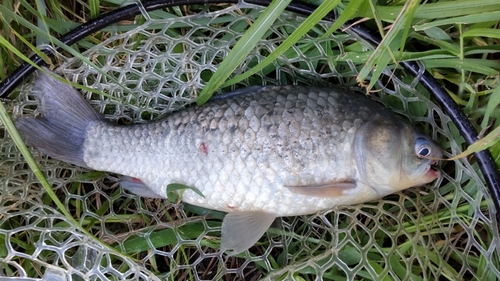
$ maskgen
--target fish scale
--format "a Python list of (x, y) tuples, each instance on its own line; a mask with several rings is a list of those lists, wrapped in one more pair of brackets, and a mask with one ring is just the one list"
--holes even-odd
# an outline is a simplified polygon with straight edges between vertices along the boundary
[[(257, 92), (244, 95), (228, 100), (213, 101), (203, 107), (193, 107), (172, 114), (162, 121), (143, 125), (127, 126), (117, 126), (98, 121), (89, 126), (84, 145), (84, 159), (88, 167), (128, 175), (140, 179), (158, 195), (166, 197), (166, 186), (171, 183), (178, 183), (198, 188), (204, 195), (205, 199), (188, 189), (183, 195), (183, 201), (209, 208), (225, 211), (250, 211), (265, 208), (279, 216), (297, 215), (306, 210), (310, 212), (332, 207), (341, 203), (329, 198), (312, 198), (290, 192), (285, 186), (300, 186), (326, 183), (341, 179), (358, 180), (357, 171), (351, 163), (354, 137), (357, 128), (383, 107), (374, 103), (365, 114), (343, 116), (342, 122), (336, 115), (342, 104), (351, 99), (363, 102), (368, 99), (354, 95), (339, 95), (335, 90), (285, 86), (277, 87), (264, 87)], [(222, 192), (228, 195), (221, 198)], [(331, 126), (338, 123), (343, 126)]]
[(228, 212), (222, 223), (221, 249), (238, 253), (252, 246), (267, 229), (276, 217), (308, 214), (338, 206), (357, 204), (373, 200), (403, 189), (427, 183), (439, 177), (439, 173), (430, 167), (441, 154), (440, 149), (431, 140), (414, 129), (404, 120), (368, 98), (334, 88), (320, 88), (300, 86), (277, 86), (251, 87), (223, 95), (200, 107), (194, 106), (173, 113), (165, 119), (146, 124), (120, 126), (106, 121), (90, 107), (74, 88), (40, 71), (32, 91), (40, 102), (42, 116), (38, 118), (23, 117), (16, 119), (16, 124), (26, 143), (55, 158), (87, 168), (123, 174), (122, 187), (141, 196), (166, 198), (168, 184), (175, 183), (198, 189), (203, 196), (188, 188), (182, 194), (182, 200), (195, 205)]

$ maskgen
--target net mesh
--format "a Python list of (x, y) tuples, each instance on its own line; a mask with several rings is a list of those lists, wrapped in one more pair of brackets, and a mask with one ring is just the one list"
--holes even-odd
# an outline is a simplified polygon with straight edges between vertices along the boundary
[[(495, 280), (500, 278), (498, 229), (492, 214), (493, 207), (477, 166), (465, 159), (441, 163), (442, 176), (434, 185), (410, 189), (376, 202), (324, 211), (314, 215), (283, 218), (250, 250), (236, 257), (229, 257), (218, 250), (222, 214), (183, 204), (173, 204), (165, 200), (141, 198), (120, 189), (117, 175), (87, 170), (54, 160), (32, 150), (57, 195), (82, 227), (116, 250), (104, 246), (72, 224), (54, 205), (29, 168), (2, 126), (0, 130), (0, 276), (54, 280), (259, 280), (396, 280)], [(108, 39), (84, 52), (83, 56), (99, 67), (98, 71), (80, 58), (68, 58), (60, 53), (58, 73), (77, 83), (104, 92), (108, 96), (82, 91), (90, 104), (112, 122), (141, 123), (164, 117), (170, 112), (192, 103), (230, 49), (262, 11), (261, 7), (241, 3), (230, 6), (195, 6), (143, 13), (132, 22), (122, 22), (103, 31)], [(346, 59), (349, 49), (365, 50), (371, 48), (348, 31), (321, 38), (331, 23), (322, 22), (270, 66), (223, 92), (245, 85), (287, 84), (320, 85), (327, 83), (355, 85), (355, 77), (362, 66), (353, 59)], [(393, 110), (407, 117), (418, 127), (434, 138), (444, 150), (445, 157), (458, 154), (465, 146), (454, 125), (431, 100), (416, 78), (395, 67), (388, 69), (377, 85), (377, 98)], [(241, 73), (255, 65), (278, 46), (304, 19), (301, 15), (285, 12), (232, 76)], [(15, 115), (36, 114), (36, 103), (30, 93), (31, 86), (27, 83), (19, 91), (18, 98), (7, 106)]]

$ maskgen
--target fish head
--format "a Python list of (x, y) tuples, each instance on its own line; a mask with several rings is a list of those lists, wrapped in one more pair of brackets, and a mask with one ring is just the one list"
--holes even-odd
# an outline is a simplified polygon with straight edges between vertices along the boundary
[(381, 196), (411, 187), (418, 186), (431, 182), (440, 176), (440, 172), (431, 167), (442, 157), (441, 149), (428, 137), (414, 129), (409, 123), (398, 117), (390, 115), (377, 115), (364, 124), (357, 130), (355, 138), (355, 159), (361, 181), (371, 187)]

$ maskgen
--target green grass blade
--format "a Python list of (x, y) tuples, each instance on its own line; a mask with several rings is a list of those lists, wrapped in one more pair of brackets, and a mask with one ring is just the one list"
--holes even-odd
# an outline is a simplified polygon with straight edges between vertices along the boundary
[(494, 112), (496, 110), (498, 110), (500, 103), (500, 87), (496, 86), (498, 87), (494, 89), (489, 98), (481, 125), (482, 129), (487, 127), (489, 123), (490, 117)]
[(368, 92), (373, 87), (384, 69), (392, 59), (395, 64), (397, 64), (397, 59), (395, 58), (393, 53), (397, 50), (398, 47), (404, 46), (403, 36), (405, 33), (404, 29), (411, 23), (413, 14), (418, 7), (419, 0), (411, 0), (405, 4), (406, 9), (402, 9), (401, 13), (396, 20), (389, 31), (361, 70), (357, 77), (357, 81), (362, 83), (373, 70), (372, 76), (367, 88)]
[[(42, 37), (50, 41), (54, 46), (58, 46), (70, 53), (75, 57), (86, 63), (91, 66), (112, 81), (124, 89), (126, 88), (113, 77), (108, 74), (103, 72), (100, 68), (79, 52), (75, 50), (69, 46), (63, 43), (59, 40), (53, 37), (47, 32), (44, 31), (35, 25), (23, 18), (13, 13), (4, 6), (0, 5), (0, 13), (5, 14), (9, 14), (13, 18), (18, 21), (23, 25), (28, 28), (34, 31), (37, 35)], [(28, 58), (16, 50), (15, 54), (24, 60)], [(3, 42), (9, 42), (3, 38)], [(27, 62), (34, 65), (32, 61)]]
[[(140, 235), (135, 235), (130, 237), (123, 243), (124, 251), (128, 254), (150, 250), (152, 244), (154, 248), (177, 244), (179, 240), (176, 234), (177, 233), (184, 239), (195, 239), (205, 232), (205, 225), (200, 221), (192, 221), (179, 226), (173, 226), (175, 227), (152, 232), (148, 236)], [(221, 223), (217, 222), (208, 221), (207, 224), (210, 227), (219, 227)], [(145, 228), (145, 232), (149, 232), (149, 230)]]
[(370, 13), (369, 18), (373, 18), (375, 20), (376, 24), (376, 25), (381, 36), (384, 37), (385, 35), (384, 27), (382, 23), (382, 20), (379, 15), (376, 7), (375, 4), (376, 1), (370, 0), (366, 1), (368, 2), (369, 9), (367, 11), (371, 12)]
[(3, 37), (0, 36), (0, 45), (4, 46), (6, 48), (13, 53), (26, 62), (39, 69), (41, 68), (33, 62), (16, 48), (9, 42)]
[[(434, 3), (427, 3), (421, 6), (415, 14), (415, 19), (426, 19), (433, 20), (443, 18), (459, 17), (459, 16), (488, 13), (492, 11), (496, 11), (500, 10), (500, 2), (497, 0), (481, 0), (479, 5), (478, 0), (457, 0), (453, 1), (441, 1)], [(394, 21), (401, 12), (403, 8), (402, 6), (384, 6), (378, 5), (376, 7), (378, 15), (380, 16), (382, 20), (390, 22)], [(360, 15), (366, 17), (371, 17), (370, 11)]]
[(489, 45), (485, 46), (477, 46), (465, 47), (464, 50), (464, 55), (483, 54), (491, 53), (495, 53), (500, 52), (500, 45), (498, 45), (492, 46)]
[(90, 14), (91, 18), (95, 18), (99, 16), (100, 14), (100, 0), (90, 0), (89, 3)]
[(424, 30), (424, 31), (426, 35), (433, 39), (440, 41), (452, 42), (452, 40), (450, 36), (442, 29), (438, 27), (432, 27), (430, 28)]
[(500, 126), (499, 126), (483, 138), (477, 141), (471, 145), (463, 152), (458, 155), (454, 156), (446, 160), (450, 160), (450, 161), (458, 159), (469, 156), (471, 154), (488, 148), (500, 142)]
[(458, 23), (464, 24), (468, 24), (481, 22), (488, 21), (500, 21), (500, 11), (495, 11), (493, 12), (483, 13), (480, 15), (475, 14), (458, 17), (451, 18), (442, 20), (438, 20), (431, 22), (419, 25), (413, 26), (414, 30), (419, 31), (424, 30), (428, 28), (445, 25), (450, 25)]
[[(14, 30), (12, 30), (12, 33), (25, 44), (32, 50), (40, 57), (46, 62), (49, 62), (50, 60), (48, 56), (43, 52), (34, 46), (27, 40), (22, 36), (19, 34)], [(30, 61), (29, 58), (25, 57), (27, 59), (22, 59), (29, 63), (31, 63), (31, 59)]]
[(473, 29), (470, 29), (466, 31), (463, 33), (463, 37), (487, 37), (500, 39), (500, 30), (496, 29), (484, 28), (477, 28)]
[(440, 68), (448, 68), (463, 69), (467, 71), (475, 72), (489, 76), (497, 75), (499, 70), (500, 66), (496, 61), (490, 61), (479, 59), (466, 59), (462, 62), (459, 58), (452, 58), (448, 59), (435, 59), (422, 61), (427, 69)]
[(402, 39), (400, 45), (400, 50), (403, 51), (405, 46), (406, 40), (404, 39), (408, 38), (408, 34), (410, 33), (410, 29), (416, 12), (420, 6), (419, 5), (420, 1), (410, 1), (412, 2), (407, 2), (408, 6), (408, 8), (405, 16), (403, 22), (404, 24), (402, 30)]
[(413, 38), (426, 43), (432, 44), (442, 49), (447, 51), (455, 56), (459, 56), (460, 52), (459, 46), (456, 44), (441, 40), (428, 37), (422, 35), (417, 33), (412, 33), (411, 36)]
[[(41, 0), (37, 0), (36, 3), (37, 8), (39, 13), (44, 16), (46, 16), (47, 12), (45, 4), (45, 2)], [(38, 26), (44, 30), (46, 32), (48, 32), (48, 29), (45, 28), (47, 27), (43, 20), (44, 17), (38, 17)], [(45, 44), (48, 42), (42, 38), (37, 36), (36, 40), (36, 44), (38, 45)]]
[[(48, 17), (46, 11), (41, 6), (37, 5), (36, 8), (32, 7), (29, 2), (25, 0), (21, 0), (20, 2), (22, 6), (34, 16), (38, 19), (38, 26), (44, 33), (48, 33), (49, 30), (53, 30), (60, 34), (63, 34), (78, 26), (80, 24), (73, 22), (69, 21), (66, 17), (62, 17), (59, 15), (64, 15), (62, 11), (58, 11), (58, 19), (53, 19)], [(37, 36), (37, 45), (44, 43), (50, 43), (46, 38)], [(50, 7), (52, 11), (55, 11), (54, 6), (55, 3), (50, 2)], [(36, 31), (34, 35), (38, 35)], [(45, 8), (49, 8), (47, 5)], [(40, 41), (41, 38), (44, 41)]]
[(327, 36), (335, 31), (343, 25), (349, 20), (354, 18), (355, 17), (359, 14), (360, 9), (364, 9), (366, 5), (366, 1), (357, 1), (353, 0), (355, 1), (350, 1), (345, 8), (340, 14), (338, 18), (328, 30), (321, 38), (326, 38)]
[(326, 1), (321, 4), (295, 31), (281, 44), (270, 54), (256, 66), (242, 74), (235, 77), (227, 81), (223, 86), (228, 86), (234, 84), (247, 78), (261, 70), (265, 67), (273, 62), (277, 58), (286, 51), (308, 32), (312, 28), (341, 1), (339, 0), (335, 0), (331, 1)]
[(248, 54), (267, 31), (274, 22), (281, 14), (291, 1), (292, 0), (274, 0), (264, 11), (238, 41), (234, 47), (220, 65), (210, 80), (200, 94), (196, 101), (198, 105), (205, 103), (217, 89), (223, 85), (225, 81)]
[(458, 272), (440, 256), (434, 252), (428, 252), (424, 247), (420, 246), (415, 246), (417, 249), (420, 255), (426, 256), (429, 260), (433, 262), (435, 266), (439, 265), (439, 267), (442, 272), (443, 277), (448, 279), (453, 281), (453, 277), (458, 276)]

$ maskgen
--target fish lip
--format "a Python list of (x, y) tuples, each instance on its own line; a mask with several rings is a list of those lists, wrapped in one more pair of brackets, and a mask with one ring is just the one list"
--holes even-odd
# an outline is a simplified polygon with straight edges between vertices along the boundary
[(431, 158), (426, 167), (425, 171), (425, 175), (433, 180), (434, 180), (440, 177), (441, 175), (440, 169), (439, 171), (437, 168), (437, 166), (438, 160), (432, 159)]
[(441, 172), (439, 170), (435, 169), (434, 169), (430, 167), (427, 172), (426, 174), (430, 175), (433, 179), (436, 179), (440, 177), (441, 176)]
[(440, 176), (440, 172), (437, 168), (437, 166), (438, 160), (434, 159), (433, 159), (429, 162), (428, 168), (428, 172), (431, 171), (432, 171), (433, 174), (437, 175), (438, 178)]

